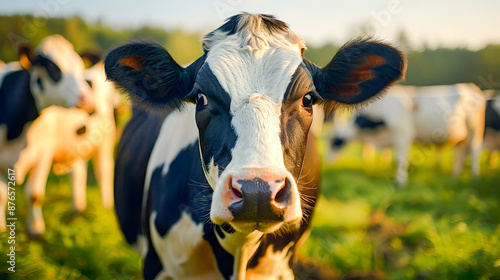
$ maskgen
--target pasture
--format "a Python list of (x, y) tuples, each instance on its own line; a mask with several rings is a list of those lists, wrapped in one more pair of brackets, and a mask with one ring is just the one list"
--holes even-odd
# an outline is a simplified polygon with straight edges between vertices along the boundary
[[(391, 168), (381, 166), (379, 160), (365, 163), (361, 160), (361, 144), (353, 143), (348, 145), (335, 164), (323, 163), (322, 196), (316, 209), (311, 235), (301, 249), (301, 256), (310, 263), (315, 262), (328, 267), (341, 279), (500, 279), (500, 174), (498, 165), (492, 169), (487, 164), (487, 154), (483, 153), (481, 168), (481, 179), (472, 179), (467, 166), (459, 179), (449, 175), (452, 164), (451, 150), (445, 150), (441, 163), (435, 164), (435, 148), (414, 145), (410, 169), (410, 184), (404, 189), (399, 189), (392, 184), (394, 163)], [(69, 177), (50, 175), (43, 214), (48, 228), (41, 240), (29, 240), (23, 223), (27, 214), (23, 186), (18, 186), (16, 194), (16, 215), (18, 219), (16, 231), (16, 273), (5, 274), (6, 269), (7, 235), (0, 232), (1, 256), (1, 270), (0, 279), (141, 279), (142, 261), (124, 240), (113, 211), (103, 209), (100, 202), (99, 190), (92, 179), (88, 189), (88, 209), (81, 214), (73, 215), (71, 211), (71, 190)]]

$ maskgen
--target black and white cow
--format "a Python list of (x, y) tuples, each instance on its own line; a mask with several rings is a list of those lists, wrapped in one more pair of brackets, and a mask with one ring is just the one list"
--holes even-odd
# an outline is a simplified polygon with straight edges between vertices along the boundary
[(136, 110), (121, 139), (117, 155), (115, 173), (115, 204), (121, 227), (128, 241), (143, 253), (145, 279), (293, 279), (297, 249), (308, 235), (311, 217), (319, 191), (319, 161), (316, 153), (315, 138), (309, 130), (313, 117), (313, 105), (322, 101), (328, 113), (340, 105), (353, 106), (370, 100), (388, 85), (403, 76), (406, 64), (402, 54), (396, 49), (377, 41), (357, 40), (344, 46), (326, 67), (320, 68), (303, 57), (305, 46), (303, 39), (290, 30), (287, 25), (271, 16), (242, 13), (232, 17), (222, 26), (203, 38), (204, 55), (186, 68), (180, 67), (163, 47), (155, 43), (137, 42), (120, 46), (109, 53), (105, 62), (107, 77), (129, 92), (134, 105), (149, 111), (160, 111), (167, 115), (163, 118)]
[(20, 152), (26, 145), (26, 133), (31, 122), (37, 118), (41, 110), (51, 105), (56, 105), (65, 107), (78, 106), (91, 111), (93, 104), (91, 90), (84, 77), (84, 64), (80, 56), (75, 52), (72, 44), (60, 35), (53, 35), (45, 38), (34, 52), (29, 46), (20, 46), (18, 50), (20, 61), (5, 64), (0, 70), (0, 182), (0, 231), (5, 231), (5, 207), (7, 203), (7, 187), (4, 175), (8, 168), (12, 168), (18, 157)]
[(396, 182), (401, 186), (405, 186), (408, 181), (408, 169), (411, 149), (414, 141), (442, 146), (446, 145), (455, 147), (455, 157), (453, 169), (453, 175), (458, 176), (462, 171), (466, 155), (471, 153), (471, 174), (479, 177), (479, 165), (483, 136), (485, 112), (485, 95), (476, 85), (463, 83), (450, 85), (426, 86), (421, 87), (396, 85), (390, 88), (388, 95), (364, 108), (360, 113), (351, 116), (349, 120), (334, 124), (331, 151), (339, 150), (347, 141), (358, 140), (370, 143), (379, 148), (393, 147), (397, 158)]

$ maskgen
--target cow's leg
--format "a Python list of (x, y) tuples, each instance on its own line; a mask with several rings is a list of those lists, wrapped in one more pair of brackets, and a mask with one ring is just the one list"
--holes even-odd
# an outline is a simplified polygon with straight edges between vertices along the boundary
[(396, 180), (396, 184), (401, 188), (406, 186), (408, 182), (409, 178), (408, 174), (409, 160), (409, 154), (411, 146), (409, 145), (405, 147), (397, 147), (397, 161)]
[(82, 159), (78, 159), (73, 162), (72, 167), (72, 177), (73, 199), (73, 204), (74, 210), (80, 212), (85, 210), (87, 205), (86, 191), (87, 183), (87, 161)]
[(409, 178), (408, 172), (409, 164), (409, 159), (413, 141), (413, 131), (409, 129), (405, 130), (401, 130), (401, 133), (392, 132), (393, 136), (393, 140), (395, 144), (395, 150), (397, 158), (396, 183), (401, 188), (406, 186), (408, 182)]
[(46, 185), (52, 162), (52, 152), (46, 151), (41, 154), (40, 155), (38, 163), (32, 168), (25, 188), (25, 192), (26, 194), (28, 207), (27, 228), (29, 235), (35, 236), (43, 234), (45, 230), (45, 225), (42, 212), (42, 207), (44, 200)]
[(474, 130), (472, 132), (468, 132), (473, 135), (468, 143), (470, 143), (471, 161), (471, 172), (473, 177), (479, 177), (480, 173), (480, 159), (482, 151), (482, 147), (484, 130), (484, 113), (483, 115), (482, 123), (479, 121), (477, 121), (481, 127), (474, 127)]
[(102, 203), (103, 207), (107, 209), (111, 209), (114, 203), (113, 198), (113, 176), (114, 168), (113, 151), (114, 137), (108, 135), (103, 142), (99, 148), (96, 156), (93, 161), (94, 165), (94, 174), (96, 174), (97, 180), (101, 191), (101, 195)]
[(385, 169), (389, 169), (391, 168), (392, 160), (392, 150), (389, 148), (385, 148), (380, 151), (380, 165)]
[(465, 143), (461, 142), (456, 145), (454, 149), (455, 150), (453, 170), (452, 171), (453, 176), (458, 177), (461, 173), (465, 160), (465, 159), (467, 152), (467, 146)]
[(2, 175), (0, 175), (0, 232), (5, 232), (6, 230), (6, 213), (5, 211), (7, 206), (8, 196), (8, 189), (7, 184), (4, 179)]
[(482, 149), (481, 145), (475, 145), (471, 147), (471, 171), (473, 176), (478, 177), (479, 177), (480, 173), (480, 160)]
[(482, 150), (482, 146), (484, 138), (484, 133), (485, 115), (486, 103), (484, 99), (478, 105), (476, 109), (468, 122), (468, 136), (467, 138), (471, 154), (471, 172), (473, 177), (479, 177), (480, 173), (480, 158)]

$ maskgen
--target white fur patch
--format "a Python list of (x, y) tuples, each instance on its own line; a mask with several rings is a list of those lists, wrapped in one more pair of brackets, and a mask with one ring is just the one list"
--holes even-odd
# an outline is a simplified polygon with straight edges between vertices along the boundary
[(268, 246), (265, 253), (263, 257), (260, 258), (257, 266), (253, 268), (247, 270), (246, 275), (248, 279), (295, 279), (294, 274), (292, 270), (288, 264), (292, 256), (292, 252), (290, 250), (295, 242), (291, 242), (281, 251), (274, 251), (274, 246), (272, 245)]
[[(203, 166), (204, 168), (205, 176), (210, 186), (214, 189), (218, 180), (219, 174), (219, 168), (214, 162), (214, 158), (212, 157), (209, 164), (208, 169), (209, 170), (205, 170), (205, 166)], [(201, 154), (201, 150), (200, 148), (200, 152)]]
[(194, 143), (198, 138), (198, 130), (195, 121), (195, 107), (191, 104), (187, 104), (184, 110), (172, 112), (164, 120), (150, 157), (147, 168), (145, 179), (142, 206), (142, 212), (144, 213), (150, 186), (152, 174), (159, 166), (163, 165), (162, 173), (163, 175), (167, 174), (171, 163), (181, 150)]
[(153, 210), (150, 219), (151, 239), (156, 252), (163, 266), (163, 270), (157, 275), (156, 279), (223, 279), (218, 269), (215, 257), (208, 242), (203, 239), (203, 224), (196, 224), (189, 216), (186, 212), (182, 212), (180, 220), (169, 229), (166, 235), (162, 237), (158, 232), (155, 226), (155, 220), (158, 214)]

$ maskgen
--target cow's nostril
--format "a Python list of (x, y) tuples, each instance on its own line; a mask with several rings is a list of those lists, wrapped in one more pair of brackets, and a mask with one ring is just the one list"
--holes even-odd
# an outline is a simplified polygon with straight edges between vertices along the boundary
[(236, 197), (241, 198), (243, 197), (241, 192), (240, 191), (236, 189), (231, 186), (230, 187), (232, 192)]
[(283, 187), (278, 191), (275, 197), (275, 201), (281, 205), (278, 207), (282, 208), (286, 207), (286, 206), (290, 200), (291, 196), (291, 183), (289, 179), (287, 178), (285, 178)]

